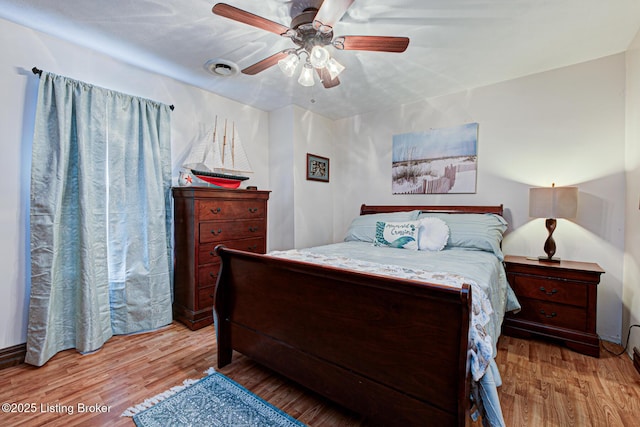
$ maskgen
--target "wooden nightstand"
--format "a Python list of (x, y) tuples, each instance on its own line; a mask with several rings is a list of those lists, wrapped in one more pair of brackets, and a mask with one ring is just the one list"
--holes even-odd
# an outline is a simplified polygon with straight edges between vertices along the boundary
[(515, 314), (507, 312), (503, 325), (503, 332), (508, 335), (523, 337), (528, 337), (532, 334), (561, 340), (567, 347), (590, 356), (599, 357), (599, 340), (596, 329), (597, 288), (603, 271), (597, 264), (571, 261), (562, 261), (558, 263), (543, 262), (525, 257), (508, 255), (504, 257), (508, 280), (522, 306), (522, 310)]

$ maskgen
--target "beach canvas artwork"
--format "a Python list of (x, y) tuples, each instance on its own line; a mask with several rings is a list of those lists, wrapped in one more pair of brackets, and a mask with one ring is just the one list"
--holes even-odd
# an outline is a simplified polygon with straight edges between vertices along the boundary
[(431, 129), (427, 131), (393, 135), (392, 160), (392, 194), (431, 194), (476, 193), (477, 160), (478, 123), (470, 123), (450, 128)]

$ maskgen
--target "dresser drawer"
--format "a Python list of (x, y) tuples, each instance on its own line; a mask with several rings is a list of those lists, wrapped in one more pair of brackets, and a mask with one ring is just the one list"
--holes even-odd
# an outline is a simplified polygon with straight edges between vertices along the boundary
[(538, 300), (525, 298), (520, 298), (519, 300), (522, 307), (522, 311), (510, 316), (516, 319), (521, 319), (545, 325), (560, 327), (580, 331), (586, 331), (586, 313), (585, 309), (559, 304), (552, 303)]
[(213, 298), (215, 287), (208, 287), (210, 288), (199, 289), (198, 292), (197, 310), (203, 310), (209, 308), (213, 309)]
[(236, 249), (256, 253), (264, 253), (266, 250), (266, 240), (263, 236), (262, 238), (256, 238), (230, 241), (225, 243), (226, 246), (232, 249)]
[(213, 286), (215, 287), (218, 276), (220, 268), (220, 262), (214, 263), (199, 267), (198, 272), (198, 288), (203, 288)]
[(588, 301), (587, 288), (585, 285), (576, 283), (569, 281), (524, 275), (514, 274), (509, 276), (509, 281), (515, 293), (520, 297), (537, 299), (555, 303), (569, 304), (581, 307), (586, 307)]
[(199, 223), (199, 243), (219, 242), (231, 239), (236, 239), (251, 238), (255, 236), (264, 236), (266, 232), (265, 227), (265, 223), (263, 219), (257, 219), (253, 220), (231, 221), (210, 221)]
[(206, 264), (214, 262), (219, 262), (214, 250), (217, 245), (222, 244), (229, 248), (247, 251), (257, 253), (264, 253), (266, 250), (266, 241), (265, 237), (256, 237), (256, 238), (226, 241), (203, 245), (199, 245), (198, 260), (200, 265)]
[(251, 200), (233, 201), (221, 199), (222, 200), (213, 200), (199, 201), (198, 206), (198, 217), (200, 221), (233, 219), (241, 219), (266, 218), (266, 202), (259, 200)]

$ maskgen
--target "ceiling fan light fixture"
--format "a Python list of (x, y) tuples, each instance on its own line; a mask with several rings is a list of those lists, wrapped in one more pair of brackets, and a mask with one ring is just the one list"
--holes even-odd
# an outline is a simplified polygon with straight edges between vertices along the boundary
[(321, 46), (317, 45), (313, 47), (309, 56), (309, 60), (311, 64), (315, 68), (322, 68), (326, 67), (330, 59), (330, 55), (327, 49)]
[(289, 77), (293, 76), (299, 62), (299, 58), (297, 54), (293, 53), (289, 53), (287, 57), (278, 61), (278, 64), (283, 73)]
[(326, 67), (329, 73), (332, 80), (336, 78), (345, 68), (343, 65), (338, 62), (335, 58), (331, 58), (327, 63)]
[[(338, 77), (345, 67), (332, 58), (326, 46), (331, 46), (338, 50), (380, 52), (404, 52), (409, 44), (409, 37), (378, 36), (370, 35), (334, 37), (333, 27), (349, 9), (355, 0), (280, 0), (287, 3), (294, 3), (291, 8), (292, 15), (291, 24), (287, 26), (225, 3), (217, 3), (211, 8), (214, 14), (290, 39), (296, 47), (275, 53), (242, 70), (242, 74), (255, 75), (278, 63), (285, 74), (293, 76), (297, 67), (296, 61), (301, 62), (300, 54), (305, 54), (304, 65), (298, 79), (301, 85), (310, 86), (314, 85), (313, 71), (317, 73), (323, 86), (328, 89), (340, 84)], [(225, 65), (218, 69), (210, 71), (218, 75), (231, 75), (234, 71)], [(290, 57), (293, 51), (298, 58)]]
[(307, 62), (304, 65), (298, 80), (298, 83), (302, 85), (303, 86), (313, 86), (315, 83), (313, 75), (313, 68), (311, 64)]

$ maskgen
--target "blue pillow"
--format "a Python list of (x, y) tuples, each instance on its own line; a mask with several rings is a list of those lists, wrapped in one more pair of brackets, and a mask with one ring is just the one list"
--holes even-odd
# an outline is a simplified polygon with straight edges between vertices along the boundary
[(434, 217), (442, 219), (448, 226), (450, 231), (449, 235), (449, 239), (445, 248), (451, 248), (455, 247), (492, 252), (502, 261), (504, 257), (500, 247), (504, 232), (507, 228), (507, 223), (501, 216), (494, 214), (464, 214), (424, 212), (419, 215), (419, 219), (430, 217)]
[(413, 221), (417, 219), (420, 213), (419, 209), (414, 211), (404, 212), (381, 213), (377, 214), (362, 215), (354, 218), (348, 230), (344, 241), (360, 241), (374, 243), (376, 235), (376, 225), (378, 221), (387, 222), (394, 222)]

